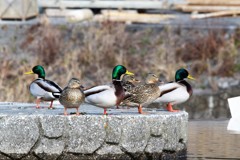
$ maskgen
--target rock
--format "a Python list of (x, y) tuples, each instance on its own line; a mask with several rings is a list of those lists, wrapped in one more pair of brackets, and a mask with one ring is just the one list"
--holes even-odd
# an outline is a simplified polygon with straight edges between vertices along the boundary
[(107, 144), (103, 145), (99, 150), (98, 149), (96, 153), (100, 155), (109, 154), (123, 154), (124, 152), (123, 153), (119, 146), (115, 145), (112, 145)]
[(153, 153), (161, 153), (164, 147), (164, 143), (165, 143), (163, 139), (160, 137), (151, 137), (148, 142), (146, 149), (145, 147), (145, 152), (148, 153), (152, 154)]
[(89, 116), (68, 117), (67, 125), (65, 129), (66, 143), (67, 149), (66, 147), (66, 152), (76, 153), (91, 154), (101, 146), (105, 140), (106, 134), (104, 126), (105, 125), (105, 121), (102, 116), (93, 116), (87, 115)]
[(0, 154), (0, 160), (11, 160), (11, 158), (6, 156), (2, 154)]
[(30, 154), (22, 158), (20, 159), (22, 160), (37, 160), (39, 159), (35, 156), (31, 154)]
[(140, 116), (127, 116), (124, 118), (124, 122), (122, 126), (122, 133), (121, 144), (120, 144), (126, 151), (130, 153), (143, 152), (147, 144), (148, 140), (150, 136), (150, 128), (148, 123), (147, 122), (146, 117)]
[(35, 155), (36, 155), (42, 159), (47, 160), (54, 160), (58, 158), (62, 153), (64, 149), (64, 145), (65, 146), (63, 141), (61, 140), (56, 139), (52, 139), (42, 138), (39, 145), (38, 146), (34, 151)]
[(39, 130), (38, 126), (36, 122), (36, 117), (34, 116), (2, 116), (0, 120), (0, 152), (7, 154), (14, 158), (19, 158), (29, 153), (29, 152), (33, 146), (34, 146), (38, 139), (39, 135)]
[[(0, 102), (0, 108), (2, 111), (0, 117), (0, 159), (12, 159), (33, 160), (37, 159), (56, 160), (76, 160), (80, 159), (89, 160), (112, 160), (130, 160), (134, 159), (143, 160), (154, 159), (152, 160), (184, 157), (186, 154), (187, 131), (188, 115), (186, 112), (181, 112), (173, 113), (162, 111), (156, 111), (145, 115), (137, 114), (135, 107), (128, 110), (109, 110), (109, 116), (102, 116), (102, 109), (89, 108), (86, 104), (80, 107), (88, 115), (73, 116), (75, 115), (68, 116), (58, 115), (62, 113), (62, 108), (56, 108), (53, 110), (44, 109), (35, 110), (31, 104), (19, 104), (15, 103), (9, 104), (6, 103), (2, 104)], [(3, 111), (1, 105), (5, 107)]]
[(67, 153), (65, 153), (59, 157), (58, 160), (95, 160), (94, 156), (92, 155), (77, 154)]
[(116, 145), (112, 145), (106, 144), (104, 145), (96, 152), (97, 156), (96, 156), (98, 160), (106, 160), (110, 159), (119, 160), (131, 160), (131, 157), (130, 157), (122, 151), (120, 147)]
[(182, 123), (181, 118), (180, 116), (174, 116), (176, 117), (170, 116), (172, 117), (168, 117), (167, 121), (163, 123), (164, 128), (163, 131), (163, 138), (165, 142), (164, 150), (175, 151), (177, 148), (177, 146), (180, 140), (182, 141), (184, 141), (180, 139), (184, 138), (181, 136), (183, 136), (181, 132)]
[(107, 121), (106, 134), (106, 142), (109, 143), (113, 143), (118, 144), (120, 142), (121, 134), (121, 129), (122, 131), (121, 127), (122, 119), (119, 117), (109, 117), (111, 116), (107, 117)]
[(53, 116), (49, 115), (51, 116), (42, 116), (40, 117), (40, 121), (42, 125), (43, 133), (44, 136), (51, 138), (58, 138), (62, 136), (63, 135), (63, 131), (65, 123), (65, 118), (62, 116)]
[(151, 135), (156, 136), (162, 136), (163, 132), (162, 134), (163, 130), (163, 123), (165, 122), (166, 118), (167, 117), (162, 116), (162, 118), (160, 122), (159, 119), (154, 116), (152, 116), (148, 118), (148, 123), (151, 124), (150, 131)]

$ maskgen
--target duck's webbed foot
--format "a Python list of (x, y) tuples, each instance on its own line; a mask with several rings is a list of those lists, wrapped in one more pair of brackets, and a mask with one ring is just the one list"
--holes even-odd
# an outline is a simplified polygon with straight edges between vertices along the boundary
[(180, 110), (174, 110), (172, 107), (171, 103), (168, 103), (167, 106), (167, 110), (170, 112), (178, 112)]

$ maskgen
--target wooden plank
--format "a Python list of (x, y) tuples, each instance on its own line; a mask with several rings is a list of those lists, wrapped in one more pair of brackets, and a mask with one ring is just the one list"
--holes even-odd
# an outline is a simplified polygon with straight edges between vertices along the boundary
[(240, 10), (240, 6), (212, 6), (196, 5), (179, 5), (174, 7), (177, 7), (175, 8), (186, 12), (192, 12), (196, 11), (201, 12), (211, 12), (222, 11), (235, 10), (233, 11), (238, 10)]
[(187, 4), (192, 5), (240, 5), (240, 0), (187, 0), (187, 2), (186, 0)]
[(158, 23), (162, 21), (174, 18), (176, 17), (174, 15), (164, 14), (142, 14), (131, 12), (127, 12), (109, 11), (104, 11), (103, 10), (102, 15), (95, 17), (95, 20), (101, 21), (108, 20), (112, 21), (129, 22), (147, 23)]
[(12, 1), (6, 0), (0, 0), (0, 18), (3, 19), (20, 19), (24, 20), (28, 18), (33, 17), (38, 15), (38, 9), (37, 0), (10, 0)]
[(78, 1), (74, 0), (62, 0), (56, 3), (54, 1), (50, 0), (40, 0), (38, 4), (42, 7), (67, 8), (110, 8), (115, 8), (120, 9), (118, 8), (124, 9), (122, 8), (135, 9), (159, 9), (168, 7), (166, 5), (166, 4), (161, 1), (144, 1), (138, 0), (134, 1), (130, 0), (126, 1), (120, 0), (122, 1), (106, 0), (102, 1), (98, 0), (93, 1), (83, 0)]
[(232, 16), (239, 15), (240, 15), (240, 10), (233, 10), (231, 11), (220, 11), (211, 13), (201, 14), (195, 14), (191, 15), (191, 18), (196, 19), (201, 19), (205, 18), (218, 17), (229, 16), (234, 15)]

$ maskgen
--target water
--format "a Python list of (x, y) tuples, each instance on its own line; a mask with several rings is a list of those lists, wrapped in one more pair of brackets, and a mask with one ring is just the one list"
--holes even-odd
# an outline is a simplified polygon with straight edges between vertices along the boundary
[(232, 160), (239, 160), (240, 158), (240, 134), (232, 134), (231, 132), (227, 131), (228, 120), (217, 120), (207, 121), (202, 120), (200, 121), (189, 121), (188, 132), (188, 147), (187, 159), (190, 160), (206, 160), (210, 159), (225, 160), (227, 159)]

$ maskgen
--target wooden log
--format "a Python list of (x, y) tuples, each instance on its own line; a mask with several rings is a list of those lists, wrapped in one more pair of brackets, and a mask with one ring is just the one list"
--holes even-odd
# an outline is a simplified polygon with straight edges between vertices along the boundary
[(78, 0), (80, 1), (72, 0), (64, 0), (56, 1), (56, 2), (53, 0), (40, 0), (39, 2), (39, 6), (43, 7), (62, 8), (117, 8), (117, 9), (121, 8), (144, 9), (156, 9), (167, 8), (167, 3), (163, 3), (162, 1), (154, 1), (130, 0), (125, 1), (119, 0), (120, 1), (114, 0), (97, 0), (93, 1), (87, 0)]
[(141, 14), (132, 12), (126, 13), (127, 12), (109, 11), (104, 11), (103, 10), (102, 15), (96, 17), (95, 20), (100, 21), (108, 20), (113, 21), (126, 22), (130, 22), (147, 23), (158, 23), (164, 20), (169, 20), (167, 19), (175, 18), (175, 16), (174, 15), (164, 14)]
[(68, 19), (66, 20), (73, 21), (81, 21), (93, 18), (93, 14), (92, 10), (88, 9), (63, 9), (65, 10), (59, 9), (46, 9), (46, 14), (47, 16), (60, 17), (64, 17)]
[(192, 5), (221, 5), (225, 6), (224, 5), (226, 6), (231, 5), (229, 6), (234, 5), (240, 5), (240, 0), (187, 0), (187, 2), (186, 0), (187, 4)]
[(205, 18), (218, 17), (229, 16), (234, 15), (232, 16), (239, 15), (240, 15), (240, 10), (234, 10), (236, 11), (232, 10), (233, 11), (229, 10), (231, 11), (220, 11), (211, 13), (201, 14), (195, 14), (191, 15), (191, 18), (196, 19), (201, 19)]
[(196, 11), (201, 12), (209, 12), (224, 11), (233, 10), (231, 11), (240, 10), (240, 6), (212, 6), (196, 5), (178, 5), (174, 7), (177, 7), (175, 8), (181, 10), (185, 12), (192, 12)]

